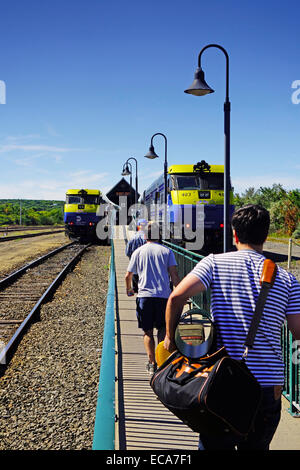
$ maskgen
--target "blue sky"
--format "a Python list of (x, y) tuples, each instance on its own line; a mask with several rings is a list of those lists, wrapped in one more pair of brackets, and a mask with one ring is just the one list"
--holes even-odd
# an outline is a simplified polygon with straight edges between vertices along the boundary
[(230, 58), (231, 142), (231, 180), (236, 191), (240, 192), (249, 187), (269, 186), (278, 182), (288, 189), (300, 187), (300, 104), (292, 103), (292, 83), (300, 79), (300, 54), (299, 45), (300, 7), (296, 2), (219, 0), (208, 2), (199, 1), (157, 0), (116, 0), (111, 2), (100, 0), (0, 0), (1, 27), (0, 32), (0, 79), (6, 84), (6, 104), (0, 104), (0, 198), (63, 199), (66, 189), (77, 187), (99, 188), (105, 193), (120, 180), (123, 163), (131, 156), (138, 160), (139, 191), (143, 190), (163, 171), (164, 141), (159, 136), (155, 140), (155, 150), (162, 158), (151, 161), (143, 158), (149, 147), (151, 135), (160, 131), (168, 137), (168, 164), (195, 163), (203, 159), (212, 164), (224, 164), (223, 106), (225, 95), (225, 59), (221, 52), (213, 48), (203, 53), (202, 64), (206, 79), (216, 93), (203, 97), (185, 95), (184, 90), (191, 84), (197, 64), (198, 52), (207, 44), (218, 43), (228, 51)]

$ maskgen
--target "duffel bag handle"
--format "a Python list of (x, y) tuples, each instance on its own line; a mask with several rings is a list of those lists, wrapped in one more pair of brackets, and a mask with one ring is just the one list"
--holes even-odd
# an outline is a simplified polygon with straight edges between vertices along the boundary
[[(204, 310), (198, 308), (194, 308), (186, 312), (182, 315), (178, 324), (175, 331), (175, 343), (178, 350), (185, 356), (190, 359), (197, 359), (204, 356), (208, 354), (210, 350), (214, 340), (214, 330), (213, 323)], [(179, 328), (180, 322), (185, 320), (187, 316), (191, 316), (191, 320), (193, 315), (198, 315), (205, 316), (206, 320), (200, 319), (196, 319), (192, 320), (194, 323), (201, 324), (204, 326), (210, 325), (210, 332), (209, 337), (205, 341), (200, 344), (190, 344), (182, 339), (180, 333)]]
[[(167, 381), (178, 384), (179, 385), (183, 385), (199, 373), (204, 369), (207, 368), (207, 364), (203, 364), (202, 366), (197, 368), (195, 367), (191, 364), (186, 364), (186, 368), (190, 368), (195, 370), (185, 371), (177, 376), (175, 375), (178, 368), (178, 363), (173, 365), (175, 366), (173, 367), (172, 367), (168, 374), (166, 378)], [(181, 360), (181, 367), (185, 367), (184, 366)]]

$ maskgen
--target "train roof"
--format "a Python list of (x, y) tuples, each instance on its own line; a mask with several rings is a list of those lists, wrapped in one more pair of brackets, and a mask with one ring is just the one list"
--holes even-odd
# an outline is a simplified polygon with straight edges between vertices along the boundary
[[(183, 165), (173, 165), (168, 168), (168, 174), (185, 173), (194, 173), (194, 165), (192, 164), (187, 164)], [(224, 173), (224, 165), (210, 165), (210, 172), (215, 173)]]
[(92, 189), (70, 189), (66, 191), (66, 195), (73, 195), (82, 194), (83, 191), (83, 194), (94, 195), (99, 195), (101, 194), (100, 190)]

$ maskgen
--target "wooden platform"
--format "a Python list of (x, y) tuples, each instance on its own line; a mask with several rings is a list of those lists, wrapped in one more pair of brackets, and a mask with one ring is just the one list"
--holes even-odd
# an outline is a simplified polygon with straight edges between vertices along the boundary
[[(127, 297), (125, 286), (125, 275), (129, 261), (125, 254), (125, 240), (120, 238), (117, 230), (114, 242), (117, 285), (116, 314), (116, 348), (118, 352), (116, 363), (116, 375), (119, 379), (116, 383), (117, 401), (116, 411), (118, 418), (116, 425), (116, 437), (115, 446), (116, 450), (168, 450), (172, 449), (189, 450), (197, 450), (198, 434), (193, 432), (164, 407), (155, 396), (149, 384), (150, 376), (146, 371), (147, 356), (144, 349), (142, 331), (138, 329), (135, 308), (136, 304), (135, 297)], [(115, 228), (122, 230), (122, 226)]]

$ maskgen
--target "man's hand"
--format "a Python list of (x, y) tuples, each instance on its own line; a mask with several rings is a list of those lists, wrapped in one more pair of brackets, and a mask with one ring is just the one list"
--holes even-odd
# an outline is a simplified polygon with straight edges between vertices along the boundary
[(127, 296), (133, 296), (135, 292), (134, 291), (132, 288), (131, 289), (127, 289), (127, 290), (126, 293), (127, 291)]
[(125, 277), (126, 290), (127, 296), (133, 296), (134, 294), (134, 292), (132, 288), (132, 281), (133, 273), (127, 271)]
[(164, 348), (171, 353), (172, 352), (176, 350), (177, 349), (176, 345), (173, 341), (172, 342), (168, 336), (165, 336), (164, 343)]

